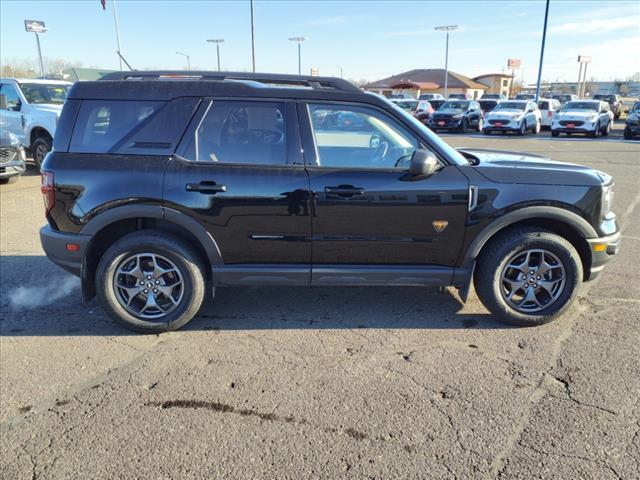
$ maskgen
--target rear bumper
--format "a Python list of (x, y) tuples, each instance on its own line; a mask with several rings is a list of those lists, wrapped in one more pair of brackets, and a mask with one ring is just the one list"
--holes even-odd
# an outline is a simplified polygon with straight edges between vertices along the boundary
[[(92, 236), (85, 235), (79, 235), (57, 232), (48, 225), (41, 228), (40, 233), (41, 244), (48, 258), (53, 262), (64, 269), (73, 274), (80, 277), (82, 272), (82, 263), (85, 250)], [(67, 247), (70, 244), (78, 245), (78, 251), (69, 251)]]
[(591, 259), (591, 267), (586, 280), (591, 280), (597, 277), (604, 267), (607, 262), (611, 260), (612, 257), (618, 253), (621, 241), (621, 233), (617, 231), (617, 233), (603, 237), (590, 239), (586, 239), (589, 244), (592, 258)]

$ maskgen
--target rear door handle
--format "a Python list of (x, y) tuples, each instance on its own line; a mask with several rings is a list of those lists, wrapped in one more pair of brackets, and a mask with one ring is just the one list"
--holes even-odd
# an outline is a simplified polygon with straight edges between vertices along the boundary
[(212, 194), (219, 193), (228, 191), (226, 185), (217, 184), (216, 182), (212, 181), (205, 181), (198, 183), (186, 183), (186, 191), (202, 193), (203, 194)]
[(356, 187), (344, 185), (338, 186), (326, 186), (324, 190), (325, 194), (338, 195), (338, 196), (347, 197), (359, 195), (364, 195), (364, 189), (360, 187)]

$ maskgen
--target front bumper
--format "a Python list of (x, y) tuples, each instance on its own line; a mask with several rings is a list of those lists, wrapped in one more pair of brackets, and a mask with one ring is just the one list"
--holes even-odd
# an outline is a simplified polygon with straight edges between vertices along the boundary
[(640, 135), (640, 123), (636, 123), (632, 124), (628, 122), (625, 126), (625, 131), (633, 135)]
[(611, 260), (612, 257), (618, 253), (621, 241), (621, 232), (617, 232), (613, 234), (601, 238), (586, 239), (590, 247), (591, 257), (591, 267), (589, 272), (587, 272), (586, 279), (588, 280), (592, 280), (597, 277), (604, 267), (607, 262)]
[(437, 130), (446, 130), (459, 129), (462, 123), (463, 119), (444, 119), (430, 119), (428, 125), (430, 129), (434, 131)]
[[(86, 248), (92, 236), (63, 233), (53, 230), (48, 224), (40, 229), (40, 237), (42, 246), (48, 258), (56, 264), (76, 276), (81, 276), (83, 259)], [(68, 245), (78, 245), (77, 250), (71, 252), (68, 248)]]
[(492, 119), (484, 119), (483, 130), (489, 131), (504, 132), (516, 132), (520, 130), (521, 126), (521, 121), (509, 121), (506, 119), (502, 121), (500, 126), (491, 123)]
[(13, 177), (19, 175), (23, 174), (25, 170), (25, 162), (22, 160), (14, 160), (6, 163), (0, 164), (0, 179), (4, 179)]

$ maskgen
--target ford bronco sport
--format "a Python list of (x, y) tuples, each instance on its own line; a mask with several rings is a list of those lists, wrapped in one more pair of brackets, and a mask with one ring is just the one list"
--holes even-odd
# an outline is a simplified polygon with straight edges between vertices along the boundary
[(180, 328), (196, 315), (209, 288), (231, 285), (374, 285), (458, 287), (461, 299), (466, 302), (472, 280), (483, 304), (498, 318), (519, 325), (536, 325), (555, 319), (569, 307), (583, 282), (594, 278), (618, 249), (620, 235), (612, 208), (613, 178), (602, 172), (533, 155), (468, 149), (454, 150), (413, 117), (391, 103), (338, 78), (208, 72), (133, 72), (113, 73), (98, 81), (76, 83), (69, 92), (53, 143), (42, 169), (42, 187), (48, 223), (41, 231), (41, 242), (50, 260), (81, 277), (84, 301), (97, 295), (104, 309), (116, 320), (137, 331), (158, 332)]

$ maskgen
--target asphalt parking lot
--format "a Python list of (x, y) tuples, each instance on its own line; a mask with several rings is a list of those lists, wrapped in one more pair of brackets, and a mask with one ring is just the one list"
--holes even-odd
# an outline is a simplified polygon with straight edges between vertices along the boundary
[(43, 257), (37, 233), (44, 220), (38, 175), (32, 170), (15, 184), (0, 186), (0, 304), (3, 312), (0, 327), (0, 471), (3, 478), (260, 478), (599, 479), (639, 479), (640, 465), (640, 305), (640, 142), (622, 141), (619, 123), (609, 139), (551, 138), (547, 131), (538, 137), (442, 135), (451, 145), (533, 152), (602, 169), (616, 178), (616, 209), (623, 231), (622, 250), (596, 281), (586, 284), (571, 311), (555, 323), (535, 328), (512, 328), (495, 322), (473, 294), (466, 306), (460, 303), (455, 290), (438, 291), (419, 288), (219, 288), (216, 298), (183, 330), (157, 336), (136, 335), (112, 323), (95, 303), (81, 305), (78, 282)]

